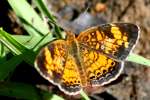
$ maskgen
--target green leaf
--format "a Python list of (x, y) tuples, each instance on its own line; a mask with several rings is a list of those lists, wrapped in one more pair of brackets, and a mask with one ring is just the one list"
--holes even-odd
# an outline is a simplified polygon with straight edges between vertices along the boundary
[(4, 44), (6, 44), (4, 45), (14, 53), (18, 55), (22, 54), (20, 53), (26, 50), (26, 47), (25, 47), (19, 43), (13, 38), (12, 37), (11, 35), (6, 32), (2, 29), (0, 27), (0, 41)]
[(57, 95), (50, 93), (47, 91), (41, 91), (41, 93), (43, 96), (43, 100), (65, 100), (63, 98)]
[(148, 67), (150, 67), (150, 60), (143, 57), (139, 55), (131, 53), (127, 58), (127, 61), (134, 62), (139, 64), (146, 65)]
[(49, 42), (54, 40), (56, 38), (50, 38), (50, 33), (47, 34), (41, 38), (41, 40), (37, 42), (37, 43), (33, 48), (34, 51), (40, 50), (38, 49), (42, 47)]
[(43, 91), (36, 88), (35, 86), (27, 84), (22, 83), (8, 82), (0, 82), (0, 95), (12, 97), (14, 97), (18, 99), (29, 100), (64, 100), (63, 98), (51, 93), (47, 92), (48, 91)]
[(6, 62), (6, 54), (7, 50), (5, 53), (5, 49), (6, 50), (4, 46), (0, 41), (0, 64), (4, 62), (5, 60)]
[(20, 83), (11, 83), (13, 82), (8, 83), (4, 82), (0, 82), (0, 95), (12, 97), (14, 97), (18, 99), (31, 100), (42, 100), (42, 99), (39, 94), (36, 87), (35, 87), (31, 85)]
[(17, 41), (9, 34), (1, 29), (0, 30), (0, 40), (8, 49), (12, 51), (13, 54), (14, 52), (14, 55), (18, 55), (23, 54), (24, 57), (22, 58), (29, 63), (31, 65), (33, 65), (34, 60), (36, 55), (35, 54), (32, 50), (27, 49), (27, 48)]
[(23, 55), (16, 55), (18, 56), (14, 56), (10, 59), (9, 60), (2, 63), (1, 62), (0, 69), (0, 80), (4, 80), (7, 76), (8, 78), (9, 73), (14, 71), (17, 65), (21, 63), (23, 61), (22, 57), (23, 59)]
[(49, 31), (48, 25), (42, 21), (42, 20), (39, 16), (34, 10), (28, 3), (26, 0), (8, 0), (8, 1), (10, 5), (13, 9), (17, 15), (21, 20), (23, 24), (25, 29), (27, 30), (29, 34), (34, 36), (37, 35), (35, 36), (47, 34)]
[(49, 19), (50, 20), (54, 23), (55, 23), (55, 17), (50, 13), (49, 12), (44, 3), (42, 0), (37, 0), (35, 1), (34, 1), (39, 9), (40, 9), (41, 12), (46, 15)]
[(35, 2), (37, 5), (37, 6), (43, 14), (49, 18), (50, 25), (51, 24), (53, 24), (54, 28), (53, 26), (55, 33), (56, 37), (60, 39), (61, 38), (62, 39), (63, 38), (62, 33), (60, 29), (55, 20), (56, 20), (54, 16), (50, 13), (42, 0), (35, 0)]
[(80, 94), (83, 98), (85, 100), (90, 100), (90, 99), (86, 93), (82, 90), (81, 90)]

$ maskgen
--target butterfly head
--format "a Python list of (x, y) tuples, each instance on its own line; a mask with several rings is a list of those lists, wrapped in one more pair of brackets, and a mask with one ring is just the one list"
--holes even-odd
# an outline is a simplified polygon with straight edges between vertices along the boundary
[(66, 34), (66, 40), (71, 41), (73, 41), (75, 38), (74, 32), (73, 34), (71, 31), (67, 31)]

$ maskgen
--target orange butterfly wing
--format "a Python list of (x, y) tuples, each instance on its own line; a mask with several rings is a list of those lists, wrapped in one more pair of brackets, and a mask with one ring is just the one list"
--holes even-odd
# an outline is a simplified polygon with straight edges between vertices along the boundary
[(113, 24), (107, 24), (95, 27), (90, 28), (80, 33), (80, 34), (77, 39), (79, 42), (79, 43), (84, 45), (90, 48), (92, 48), (99, 51), (104, 54), (112, 58), (119, 60), (125, 60), (127, 56), (128, 56), (130, 52), (134, 47), (138, 39), (139, 34), (139, 30), (138, 26), (133, 24), (127, 23), (115, 23)]
[(74, 94), (78, 94), (80, 92), (81, 88), (81, 81), (78, 69), (75, 60), (71, 54), (69, 52), (69, 46), (67, 42), (63, 40), (57, 40), (52, 42), (43, 48), (37, 56), (36, 58), (35, 65), (36, 68), (41, 75), (46, 79), (56, 85), (64, 92), (71, 95)]

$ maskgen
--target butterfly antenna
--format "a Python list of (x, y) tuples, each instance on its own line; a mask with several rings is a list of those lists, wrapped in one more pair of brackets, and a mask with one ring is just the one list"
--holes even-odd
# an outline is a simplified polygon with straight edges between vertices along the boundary
[(86, 9), (84, 10), (83, 14), (87, 13), (87, 11), (88, 11), (90, 7), (89, 4), (88, 4)]

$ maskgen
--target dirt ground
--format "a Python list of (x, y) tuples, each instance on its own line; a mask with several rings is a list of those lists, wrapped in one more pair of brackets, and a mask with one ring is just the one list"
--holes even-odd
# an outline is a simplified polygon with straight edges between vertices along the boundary
[[(138, 43), (133, 52), (146, 58), (150, 59), (150, 0), (45, 0), (48, 7), (51, 12), (56, 16), (61, 27), (65, 28), (66, 29), (71, 30), (77, 34), (82, 30), (86, 28), (94, 25), (98, 25), (106, 23), (119, 22), (128, 22), (138, 24), (141, 30), (140, 38)], [(130, 62), (125, 62), (125, 66), (124, 70), (121, 75), (116, 81), (109, 85), (104, 87), (100, 92), (98, 89), (96, 94), (91, 94), (90, 92), (91, 96), (90, 97), (94, 100), (104, 100), (108, 99), (115, 100), (149, 100), (150, 98), (150, 69), (146, 66), (141, 65)], [(0, 26), (4, 27), (5, 30), (14, 34), (19, 34), (24, 33), (24, 31), (22, 27), (18, 25), (16, 21), (12, 19), (12, 15), (6, 2), (0, 2), (0, 12), (1, 10), (0, 17)], [(8, 8), (1, 6), (2, 5), (7, 5)], [(9, 24), (6, 23), (11, 23)]]

